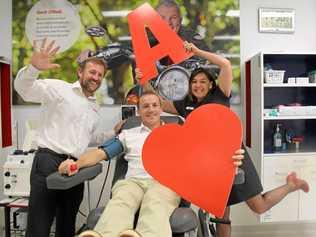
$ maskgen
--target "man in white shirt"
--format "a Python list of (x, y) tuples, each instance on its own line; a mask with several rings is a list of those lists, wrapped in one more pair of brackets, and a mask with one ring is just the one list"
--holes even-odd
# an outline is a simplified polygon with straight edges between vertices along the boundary
[(25, 101), (41, 103), (42, 111), (40, 117), (41, 124), (39, 128), (39, 133), (37, 142), (39, 147), (34, 159), (30, 177), (31, 185), (29, 202), (27, 232), (26, 237), (48, 237), (54, 217), (56, 217), (56, 237), (70, 237), (75, 235), (75, 228), (76, 216), (83, 197), (83, 191), (84, 185), (81, 184), (66, 191), (48, 190), (46, 186), (46, 177), (50, 174), (57, 171), (60, 163), (67, 159), (77, 159), (87, 149), (89, 142), (100, 143), (106, 139), (114, 136), (116, 132), (94, 134), (99, 118), (99, 107), (95, 101), (94, 92), (98, 89), (107, 70), (106, 64), (102, 59), (90, 57), (83, 61), (79, 66), (77, 71), (78, 81), (72, 84), (61, 80), (51, 79), (37, 80), (40, 72), (46, 70), (59, 68), (60, 65), (52, 63), (52, 59), (60, 47), (54, 47), (54, 40), (48, 44), (46, 38), (42, 43), (40, 48), (37, 48), (36, 43), (33, 44), (34, 50), (32, 55), (30, 64), (20, 70), (14, 82), (15, 89)]
[[(125, 158), (128, 162), (128, 168), (126, 178), (117, 182), (112, 189), (112, 198), (107, 205), (94, 230), (81, 233), (80, 237), (137, 237), (141, 236), (146, 237), (172, 237), (169, 219), (173, 211), (179, 205), (180, 197), (173, 191), (154, 180), (145, 170), (143, 166), (141, 157), (143, 144), (148, 135), (156, 128), (164, 124), (160, 119), (160, 115), (162, 111), (160, 98), (153, 92), (146, 92), (140, 97), (138, 108), (142, 123), (139, 127), (123, 130), (119, 135), (116, 141), (106, 142), (96, 150), (92, 150), (82, 155), (76, 162), (68, 160), (62, 163), (59, 168), (59, 173), (68, 173), (68, 175), (73, 175), (81, 168), (93, 165), (102, 160), (106, 160), (113, 157), (121, 151), (125, 150), (126, 153)], [(235, 165), (237, 166), (241, 165), (243, 157), (243, 150), (238, 150), (232, 158)], [(136, 228), (133, 231), (134, 215), (140, 207), (139, 217)], [(78, 168), (75, 170), (69, 168), (74, 166)], [(117, 149), (117, 153), (112, 151)]]

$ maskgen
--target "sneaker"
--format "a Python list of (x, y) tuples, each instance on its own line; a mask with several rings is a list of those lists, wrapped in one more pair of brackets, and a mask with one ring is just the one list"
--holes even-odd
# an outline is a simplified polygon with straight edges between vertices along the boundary
[(120, 237), (141, 237), (141, 235), (137, 232), (134, 230), (126, 230), (122, 232), (121, 232), (119, 236)]
[(83, 232), (78, 236), (81, 237), (103, 237), (98, 233), (97, 232), (90, 230), (88, 230)]

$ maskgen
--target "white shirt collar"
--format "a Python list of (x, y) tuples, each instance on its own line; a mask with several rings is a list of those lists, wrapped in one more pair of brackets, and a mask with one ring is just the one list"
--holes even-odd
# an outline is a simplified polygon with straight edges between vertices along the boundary
[[(140, 132), (144, 131), (151, 132), (152, 130), (142, 123), (141, 122), (140, 128)], [(162, 119), (161, 121), (161, 125), (164, 125), (165, 123)]]
[[(81, 93), (81, 94), (85, 96), (82, 90), (81, 84), (80, 83), (78, 79), (77, 81), (72, 84), (72, 88), (76, 91)], [(93, 95), (88, 97), (89, 100), (91, 100), (95, 101), (96, 99), (95, 92)]]

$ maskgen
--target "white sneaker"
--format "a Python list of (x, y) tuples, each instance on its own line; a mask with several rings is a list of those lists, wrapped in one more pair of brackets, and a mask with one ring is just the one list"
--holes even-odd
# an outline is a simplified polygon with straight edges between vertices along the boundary
[(92, 230), (88, 230), (83, 232), (78, 236), (81, 237), (102, 237), (100, 234)]
[(141, 235), (137, 232), (133, 230), (126, 230), (124, 231), (119, 234), (119, 237), (141, 237)]

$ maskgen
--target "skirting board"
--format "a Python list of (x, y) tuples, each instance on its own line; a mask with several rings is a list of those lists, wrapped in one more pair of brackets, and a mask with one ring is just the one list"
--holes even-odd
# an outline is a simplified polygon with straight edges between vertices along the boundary
[(258, 225), (238, 226), (232, 226), (232, 237), (299, 237), (316, 237), (316, 223), (289, 224), (279, 224), (275, 223), (273, 224), (262, 224)]

